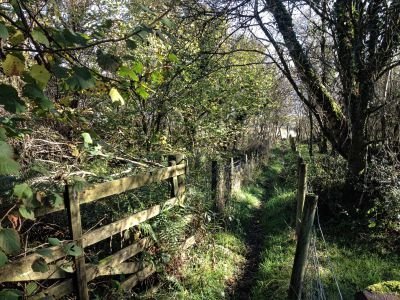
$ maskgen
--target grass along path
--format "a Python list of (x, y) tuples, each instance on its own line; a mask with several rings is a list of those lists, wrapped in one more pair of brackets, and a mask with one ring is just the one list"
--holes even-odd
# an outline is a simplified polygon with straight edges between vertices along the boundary
[[(262, 221), (263, 230), (265, 234), (265, 241), (263, 247), (261, 262), (258, 269), (257, 279), (252, 289), (251, 298), (255, 300), (262, 299), (286, 299), (296, 245), (294, 228), (295, 218), (295, 174), (296, 157), (288, 150), (275, 149), (270, 158), (270, 164), (264, 171), (262, 176), (267, 185), (266, 194), (267, 201), (263, 206), (264, 211)], [(400, 260), (398, 254), (393, 253), (379, 254), (372, 250), (364, 243), (358, 242), (351, 230), (343, 230), (339, 232), (333, 223), (323, 222), (322, 229), (325, 235), (326, 244), (322, 243), (321, 236), (317, 234), (317, 255), (320, 265), (318, 272), (325, 292), (326, 299), (340, 299), (339, 293), (334, 280), (336, 276), (343, 300), (353, 299), (356, 292), (372, 284), (384, 281), (400, 279)], [(315, 290), (311, 285), (316, 283), (309, 275), (314, 271), (309, 268), (306, 274), (305, 299), (319, 299), (310, 297)]]
[[(269, 162), (249, 185), (238, 192), (228, 205), (225, 222), (219, 223), (211, 221), (206, 229), (207, 233), (202, 242), (188, 251), (176, 272), (165, 274), (161, 288), (154, 294), (148, 295), (141, 299), (191, 299), (195, 300), (232, 299), (272, 300), (286, 299), (296, 245), (294, 232), (295, 212), (295, 191), (296, 157), (287, 149), (274, 149), (270, 155)], [(353, 299), (355, 292), (377, 282), (400, 279), (400, 263), (399, 256), (395, 254), (380, 255), (368, 249), (368, 245), (359, 245), (349, 233), (339, 235), (326, 224), (322, 224), (327, 244), (323, 247), (319, 236), (317, 240), (317, 253), (321, 266), (319, 272), (326, 294), (326, 299), (340, 299), (332, 275), (336, 275), (344, 300)], [(306, 291), (313, 281), (308, 276)]]

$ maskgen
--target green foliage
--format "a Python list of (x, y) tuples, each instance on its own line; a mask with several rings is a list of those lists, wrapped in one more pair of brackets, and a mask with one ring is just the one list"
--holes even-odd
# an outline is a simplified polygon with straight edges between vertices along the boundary
[(3, 251), (0, 250), (0, 267), (1, 267), (7, 263), (8, 261), (8, 259), (6, 255)]
[(34, 282), (29, 282), (26, 286), (25, 291), (25, 295), (30, 296), (32, 295), (38, 290), (39, 286)]
[(3, 65), (3, 70), (6, 76), (21, 76), (25, 68), (25, 64), (23, 60), (18, 56), (18, 57), (14, 55), (8, 54), (3, 62), (2, 67)]
[(9, 33), (7, 27), (2, 23), (0, 23), (0, 38), (4, 40), (7, 40), (9, 37)]
[(386, 293), (391, 294), (400, 295), (400, 281), (384, 281), (386, 282), (382, 282), (371, 285), (366, 288), (368, 290), (372, 292), (379, 293)]
[(1, 228), (0, 226), (0, 249), (5, 252), (4, 253), (9, 255), (13, 255), (17, 254), (20, 250), (21, 249), (21, 245), (20, 238), (18, 233), (15, 229), (9, 228)]
[[(287, 292), (291, 273), (296, 243), (294, 230), (295, 210), (294, 186), (291, 182), (294, 175), (285, 163), (291, 162), (295, 164), (292, 158), (292, 154), (285, 151), (274, 150), (272, 158), (272, 165), (266, 169), (266, 178), (269, 188), (268, 200), (265, 206), (264, 223), (264, 231), (269, 234), (265, 241), (261, 264), (259, 268), (257, 282), (253, 289), (252, 299), (286, 299)], [(389, 280), (400, 276), (398, 268), (399, 257), (395, 255), (379, 255), (373, 252), (370, 248), (365, 246), (349, 231), (343, 230), (337, 233), (337, 224), (322, 224), (327, 244), (318, 239), (318, 255), (320, 266), (320, 274), (326, 295), (329, 300), (338, 298), (337, 291), (332, 272), (335, 272), (344, 299), (351, 299), (356, 291), (360, 290), (373, 283), (383, 280)], [(351, 240), (351, 245), (347, 242)]]
[(44, 258), (41, 257), (41, 258), (36, 259), (32, 264), (32, 269), (34, 272), (38, 272), (45, 273), (45, 272), (49, 271), (49, 267)]
[(75, 256), (81, 256), (83, 253), (83, 249), (75, 244), (76, 243), (70, 243), (63, 245), (63, 247), (64, 252), (68, 255)]
[(22, 292), (18, 290), (14, 289), (4, 289), (0, 291), (0, 299), (9, 300), (19, 300), (22, 296)]
[(11, 147), (6, 142), (2, 141), (0, 141), (0, 175), (5, 175), (16, 174), (18, 173), (20, 169), (20, 165), (13, 158), (13, 151)]
[(4, 84), (0, 84), (0, 104), (3, 105), (6, 110), (12, 113), (20, 113), (25, 111), (25, 103), (19, 98), (18, 93), (14, 87)]

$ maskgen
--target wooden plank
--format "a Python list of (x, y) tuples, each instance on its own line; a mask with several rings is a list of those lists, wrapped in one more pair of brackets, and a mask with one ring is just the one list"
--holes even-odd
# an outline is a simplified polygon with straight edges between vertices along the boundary
[[(151, 218), (156, 216), (164, 210), (177, 204), (178, 200), (177, 198), (171, 198), (163, 203), (162, 205), (156, 205), (146, 210), (137, 213), (129, 217), (105, 226), (109, 226), (104, 230), (111, 230), (112, 234), (102, 232), (103, 227), (83, 235), (83, 246), (86, 247), (96, 243), (112, 235), (121, 232), (120, 228), (126, 228), (124, 230), (137, 225)], [(9, 282), (22, 281), (18, 279), (29, 278), (34, 273), (31, 267), (34, 261), (42, 257), (41, 255), (35, 253), (13, 262), (11, 262), (0, 268), (0, 282)], [(62, 245), (47, 248), (51, 252), (50, 256), (44, 258), (47, 263), (51, 263), (66, 256)]]
[(132, 289), (133, 287), (137, 285), (138, 282), (142, 281), (148, 277), (156, 272), (156, 268), (153, 264), (149, 264), (140, 271), (134, 274), (129, 277), (124, 281), (121, 284), (121, 288), (128, 291)]
[(154, 243), (148, 236), (135, 243), (126, 247), (107, 257), (103, 259), (96, 265), (91, 265), (87, 266), (87, 275), (88, 281), (92, 280), (98, 276), (100, 276), (105, 272), (104, 270), (112, 268), (117, 268), (119, 264), (120, 264), (130, 258), (143, 251)]
[(37, 294), (27, 298), (30, 300), (42, 300), (45, 298), (55, 299), (59, 299), (70, 294), (74, 291), (73, 280), (74, 279), (69, 279), (57, 284), (56, 284)]
[(56, 207), (41, 207), (34, 210), (35, 217), (39, 217), (52, 213), (59, 211), (61, 211), (65, 209), (65, 206), (66, 205), (62, 204)]
[(82, 254), (76, 257), (75, 258), (75, 283), (77, 287), (78, 293), (78, 298), (81, 300), (89, 300), (89, 294), (86, 273), (84, 252), (84, 248), (82, 244), (82, 229), (81, 222), (80, 205), (79, 201), (77, 197), (77, 193), (76, 189), (72, 186), (67, 186), (66, 189), (65, 201), (67, 206), (68, 213), (69, 225), (72, 235), (72, 239), (75, 241), (77, 246), (82, 248)]
[(145, 210), (134, 214), (125, 218), (104, 226), (83, 235), (82, 238), (83, 248), (94, 244), (122, 231), (137, 225), (146, 221), (160, 214), (164, 210), (172, 207), (178, 203), (178, 198), (171, 198), (163, 203), (151, 207)]
[(14, 275), (14, 273), (12, 274), (0, 274), (1, 277), (6, 279), (5, 280), (1, 280), (1, 282), (18, 282), (27, 281), (38, 280), (55, 279), (59, 279), (66, 278), (70, 276), (69, 274), (65, 272), (56, 265), (49, 265), (49, 270), (46, 272), (36, 272), (18, 273)]
[(31, 265), (38, 259), (43, 258), (48, 264), (62, 258), (67, 255), (63, 250), (62, 245), (47, 248), (49, 253), (52, 253), (48, 256), (42, 256), (36, 253), (31, 254), (18, 260), (9, 263), (0, 268), (0, 282), (11, 282), (29, 280), (31, 275), (33, 279), (37, 277), (37, 272), (33, 271)]
[[(137, 272), (142, 267), (142, 263), (122, 263), (126, 260), (132, 257), (145, 249), (153, 243), (149, 238), (144, 238), (139, 241), (131, 245), (124, 248), (110, 256), (100, 261), (98, 265), (86, 265), (87, 280), (90, 281), (99, 276), (122, 274), (129, 274)], [(74, 291), (73, 280), (69, 279), (49, 288), (30, 298), (31, 300), (41, 299), (47, 296), (50, 296), (57, 299), (72, 293)]]
[(134, 262), (125, 262), (127, 263), (122, 263), (116, 266), (108, 266), (98, 269), (95, 274), (95, 277), (116, 275), (125, 274), (132, 274), (137, 272), (143, 268), (143, 267), (142, 263)]
[[(116, 194), (122, 193), (131, 190), (156, 182), (168, 179), (175, 175), (174, 170), (176, 171), (176, 176), (184, 174), (186, 167), (182, 164), (175, 166), (175, 169), (167, 168), (161, 168), (161, 169), (131, 176), (91, 186), (84, 190), (78, 193), (78, 197), (81, 203), (87, 203)], [(64, 210), (66, 205), (62, 204), (57, 207), (43, 207), (35, 209), (35, 217), (40, 217), (52, 213)], [(107, 194), (107, 191), (110, 187), (119, 192)], [(99, 194), (96, 196), (96, 191)], [(120, 188), (124, 190), (119, 191)]]
[(160, 182), (161, 181), (169, 178), (175, 175), (180, 175), (185, 173), (185, 164), (181, 164), (179, 165), (163, 168), (145, 173), (135, 175), (128, 177), (94, 185), (82, 191), (78, 192), (78, 198), (80, 203), (87, 203), (110, 196), (115, 195), (131, 190), (156, 182)]

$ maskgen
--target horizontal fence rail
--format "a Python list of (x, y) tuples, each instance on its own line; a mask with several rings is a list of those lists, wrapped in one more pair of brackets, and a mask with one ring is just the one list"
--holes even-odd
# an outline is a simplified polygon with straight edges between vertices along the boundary
[[(65, 241), (56, 246), (42, 247), (23, 257), (10, 262), (0, 268), (0, 283), (9, 282), (18, 282), (49, 279), (62, 280), (33, 295), (29, 296), (28, 299), (42, 299), (46, 297), (60, 298), (76, 291), (80, 299), (89, 299), (87, 283), (100, 276), (119, 275), (119, 274), (130, 275), (120, 284), (123, 289), (127, 290), (157, 271), (152, 263), (132, 262), (126, 261), (155, 244), (150, 238), (146, 237), (106, 257), (95, 264), (85, 263), (84, 249), (112, 236), (142, 223), (181, 203), (184, 199), (185, 187), (184, 176), (187, 170), (187, 165), (182, 155), (170, 156), (170, 166), (107, 182), (92, 185), (78, 191), (72, 186), (67, 186), (63, 204), (57, 207), (42, 208), (35, 210), (35, 216), (40, 217), (56, 212), (62, 212), (67, 213), (73, 237), (72, 241)], [(159, 181), (170, 180), (172, 197), (148, 208), (111, 223), (82, 234), (80, 206), (97, 200), (127, 192)], [(71, 242), (75, 243), (83, 249), (83, 254), (75, 258), (75, 267), (73, 273), (68, 273), (61, 269), (62, 259), (69, 255), (65, 249)], [(48, 270), (44, 272), (33, 272), (32, 265), (39, 260), (44, 260), (48, 265)], [(188, 243), (193, 243), (191, 236)]]

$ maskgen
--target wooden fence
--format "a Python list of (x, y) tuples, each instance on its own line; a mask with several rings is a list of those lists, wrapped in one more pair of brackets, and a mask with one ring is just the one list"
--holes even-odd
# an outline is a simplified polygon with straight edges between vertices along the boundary
[[(85, 248), (95, 244), (123, 231), (138, 225), (160, 214), (165, 210), (183, 202), (185, 193), (185, 176), (187, 172), (187, 163), (182, 155), (169, 156), (169, 166), (152, 171), (103, 183), (95, 184), (81, 190), (73, 186), (66, 186), (64, 197), (64, 204), (56, 208), (43, 208), (35, 211), (35, 216), (42, 216), (63, 210), (68, 216), (72, 242), (61, 242), (49, 247), (38, 249), (33, 253), (7, 264), (0, 268), (0, 283), (13, 282), (33, 281), (52, 279), (59, 279), (56, 283), (41, 290), (32, 292), (27, 299), (41, 299), (47, 297), (60, 298), (75, 292), (80, 299), (89, 299), (88, 282), (100, 276), (124, 274), (129, 276), (120, 284), (124, 290), (129, 290), (139, 282), (157, 271), (152, 263), (139, 262), (126, 262), (131, 258), (150, 247), (154, 243), (149, 237), (145, 237), (103, 259), (96, 264), (85, 262)], [(171, 197), (158, 204), (124, 218), (82, 234), (81, 217), (81, 205), (96, 201), (103, 198), (124, 193), (155, 182), (159, 182), (165, 180), (171, 180)], [(73, 246), (75, 249), (73, 273), (67, 273), (60, 266), (61, 261), (70, 253)], [(43, 272), (36, 272), (32, 269), (33, 265), (41, 262), (48, 265), (48, 270)], [(187, 243), (193, 243), (193, 236), (183, 245), (184, 249)]]
[(240, 190), (243, 180), (248, 179), (251, 175), (259, 162), (264, 160), (268, 154), (269, 150), (269, 142), (266, 147), (257, 151), (255, 151), (239, 155), (235, 158), (231, 158), (227, 161), (220, 161), (214, 160), (212, 161), (211, 176), (211, 185), (212, 197), (215, 204), (216, 211), (221, 214), (224, 214), (226, 203), (229, 198), (237, 191)]

